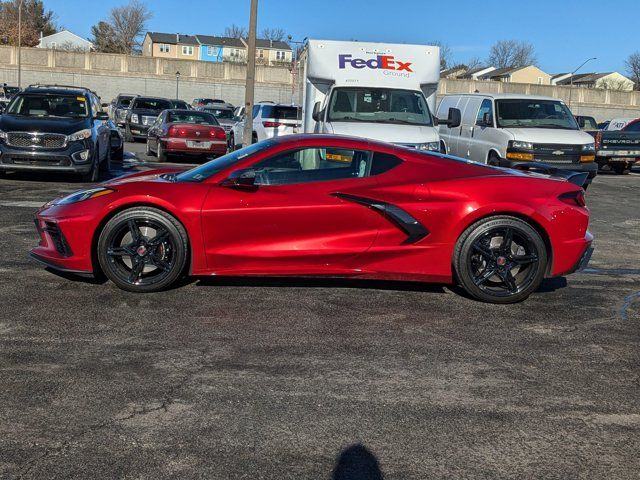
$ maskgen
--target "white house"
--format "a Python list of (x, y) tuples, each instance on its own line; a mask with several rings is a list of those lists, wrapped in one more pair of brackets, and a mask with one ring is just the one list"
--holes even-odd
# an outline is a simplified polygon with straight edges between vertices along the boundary
[(57, 49), (70, 50), (89, 51), (94, 49), (94, 45), (87, 40), (67, 30), (63, 30), (56, 33), (45, 37), (41, 37), (40, 41), (36, 48)]

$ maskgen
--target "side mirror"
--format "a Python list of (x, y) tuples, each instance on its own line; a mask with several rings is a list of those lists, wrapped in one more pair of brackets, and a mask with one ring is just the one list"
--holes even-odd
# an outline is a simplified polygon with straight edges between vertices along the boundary
[(438, 119), (438, 124), (446, 125), (449, 128), (455, 128), (461, 125), (461, 111), (457, 108), (450, 108), (448, 114), (448, 119)]
[(101, 121), (109, 120), (109, 115), (105, 112), (98, 112), (96, 116), (95, 117), (96, 120), (103, 120)]
[(255, 187), (256, 175), (256, 171), (250, 168), (248, 169), (239, 170), (232, 172), (230, 176), (221, 182), (221, 186), (229, 187), (234, 188), (251, 188)]
[(317, 101), (314, 105), (312, 115), (313, 120), (319, 123), (322, 119), (321, 103)]
[(581, 129), (584, 129), (586, 124), (585, 118), (582, 116), (578, 116), (577, 119), (578, 124)]

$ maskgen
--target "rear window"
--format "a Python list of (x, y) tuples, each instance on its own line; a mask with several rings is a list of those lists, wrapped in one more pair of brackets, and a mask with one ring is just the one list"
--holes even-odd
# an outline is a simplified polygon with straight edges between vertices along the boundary
[(640, 122), (635, 122), (627, 125), (623, 130), (623, 131), (628, 132), (640, 132)]
[(209, 113), (203, 112), (187, 111), (189, 112), (170, 112), (167, 116), (167, 122), (172, 123), (198, 124), (201, 125), (219, 125), (215, 117)]
[(291, 106), (276, 106), (266, 105), (262, 107), (262, 117), (267, 118), (296, 120), (301, 118), (299, 108)]
[(172, 108), (171, 104), (168, 100), (164, 99), (150, 98), (139, 98), (133, 101), (132, 109), (140, 109), (159, 110), (163, 110)]
[(206, 108), (205, 109), (206, 112), (210, 113), (219, 119), (233, 119), (234, 115), (232, 110), (228, 109)]
[(134, 97), (120, 97), (118, 101), (118, 106), (127, 107), (129, 106), (133, 98)]

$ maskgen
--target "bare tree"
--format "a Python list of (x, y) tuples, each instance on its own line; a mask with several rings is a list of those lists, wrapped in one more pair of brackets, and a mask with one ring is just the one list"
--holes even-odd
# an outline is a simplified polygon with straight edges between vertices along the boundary
[(266, 28), (261, 31), (260, 37), (263, 39), (275, 41), (284, 41), (287, 39), (287, 35), (285, 31), (281, 28)]
[(230, 26), (225, 28), (224, 33), (224, 37), (237, 38), (245, 38), (247, 35), (247, 31), (245, 27), (240, 26), (233, 24)]
[(475, 69), (480, 67), (484, 65), (483, 64), (482, 60), (478, 57), (472, 57), (465, 62), (466, 68), (469, 70)]
[(440, 69), (443, 70), (453, 67), (455, 62), (453, 60), (453, 54), (452, 50), (449, 45), (443, 42), (439, 41), (431, 41), (433, 42), (428, 42), (428, 44), (440, 47)]
[(626, 80), (622, 79), (606, 79), (599, 83), (601, 84), (596, 88), (601, 88), (606, 90), (621, 91), (628, 91), (634, 89)]
[(534, 46), (528, 42), (513, 40), (500, 40), (494, 44), (491, 48), (488, 60), (488, 64), (497, 68), (510, 68), (521, 67), (529, 65), (535, 65), (537, 62)]
[(153, 14), (143, 2), (139, 0), (131, 0), (129, 4), (113, 8), (107, 21), (113, 31), (113, 39), (118, 53), (123, 53), (130, 54), (136, 49), (140, 49), (142, 35), (147, 28), (147, 22), (152, 18)]
[[(55, 23), (55, 14), (51, 11), (45, 10), (42, 0), (24, 0), (22, 8), (22, 45), (31, 46), (38, 45), (41, 32), (45, 36), (51, 35), (57, 31), (57, 27)], [(0, 1), (0, 44), (8, 44), (17, 45), (18, 29), (18, 7), (21, 0), (11, 0), (7, 1)]]
[(626, 72), (630, 75), (631, 79), (634, 83), (634, 87), (636, 90), (640, 90), (640, 52), (635, 52), (628, 56), (625, 62)]

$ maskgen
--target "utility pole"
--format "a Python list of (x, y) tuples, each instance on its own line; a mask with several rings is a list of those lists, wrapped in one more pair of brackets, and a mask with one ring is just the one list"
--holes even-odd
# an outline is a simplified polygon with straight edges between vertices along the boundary
[(18, 39), (17, 58), (18, 70), (17, 74), (17, 78), (18, 88), (21, 88), (21, 32), (22, 16), (22, 12), (23, 0), (20, 0), (18, 7)]
[(256, 38), (257, 20), (258, 0), (251, 0), (249, 29), (247, 42), (248, 46), (247, 72), (246, 77), (245, 106), (245, 113), (243, 139), (242, 146), (251, 145), (253, 141), (253, 116), (252, 112), (254, 103), (255, 83), (256, 53)]

